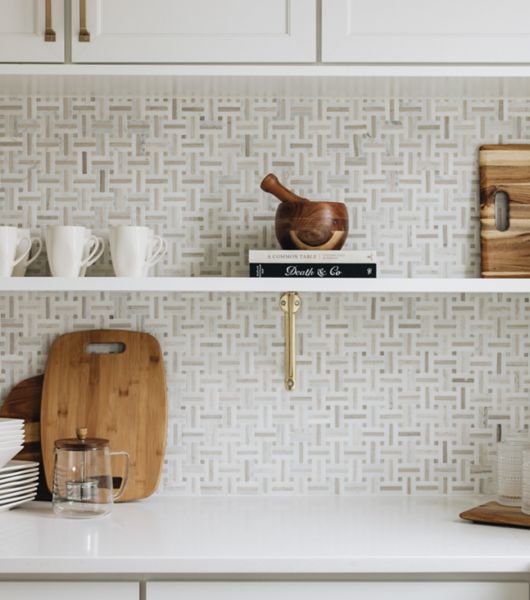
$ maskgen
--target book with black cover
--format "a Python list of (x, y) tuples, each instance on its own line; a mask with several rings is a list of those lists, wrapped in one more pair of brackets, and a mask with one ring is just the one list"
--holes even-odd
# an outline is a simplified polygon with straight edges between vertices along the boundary
[(250, 263), (250, 277), (259, 278), (275, 277), (294, 278), (376, 278), (377, 274), (377, 265), (374, 263), (318, 263), (314, 264), (304, 263), (293, 264), (283, 263)]

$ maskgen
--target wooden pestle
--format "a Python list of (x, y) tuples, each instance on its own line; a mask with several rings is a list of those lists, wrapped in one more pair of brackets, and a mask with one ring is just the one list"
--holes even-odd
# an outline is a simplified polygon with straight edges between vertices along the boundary
[(260, 186), (263, 191), (270, 193), (283, 202), (288, 203), (298, 203), (307, 202), (310, 200), (299, 196), (281, 184), (277, 177), (270, 172), (262, 181)]

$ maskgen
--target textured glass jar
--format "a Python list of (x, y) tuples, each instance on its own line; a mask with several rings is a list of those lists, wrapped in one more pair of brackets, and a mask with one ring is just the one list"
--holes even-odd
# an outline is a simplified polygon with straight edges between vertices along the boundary
[(497, 448), (497, 500), (499, 504), (510, 506), (521, 506), (522, 500), (522, 494), (523, 454), (525, 450), (530, 449), (530, 439), (526, 433), (508, 435), (506, 440), (499, 442)]
[(530, 449), (526, 449), (523, 453), (522, 490), (522, 504), (521, 508), (522, 512), (526, 514), (530, 514)]

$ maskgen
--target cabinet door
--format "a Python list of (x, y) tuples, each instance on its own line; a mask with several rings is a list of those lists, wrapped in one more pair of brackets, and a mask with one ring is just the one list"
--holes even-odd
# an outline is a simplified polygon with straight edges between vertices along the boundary
[(111, 599), (116, 600), (139, 600), (139, 584), (135, 582), (116, 583), (112, 582), (0, 582), (0, 598), (18, 600), (57, 600), (69, 598), (77, 600)]
[[(293, 62), (314, 61), (316, 57), (316, 0), (148, 0), (73, 0), (72, 20), (72, 57), (74, 62), (172, 63), (201, 62)], [(80, 41), (80, 32), (84, 20), (90, 41)]]
[(521, 0), (409, 0), (322, 0), (322, 55), (325, 62), (377, 62), (388, 63), (403, 62), (422, 63), (426, 62), (467, 63), (491, 62), (496, 63), (508, 62), (521, 63), (530, 62), (530, 1)]
[(194, 582), (155, 582), (147, 584), (147, 600), (249, 600), (272, 600), (321, 600), (326, 597), (335, 600), (427, 600), (528, 600), (529, 586), (525, 583), (467, 582), (389, 582), (382, 583), (370, 582), (212, 582), (205, 583)]
[[(64, 62), (64, 5), (63, 0), (0, 0), (0, 62)], [(48, 35), (45, 33), (48, 26)], [(55, 36), (51, 35), (53, 30)]]

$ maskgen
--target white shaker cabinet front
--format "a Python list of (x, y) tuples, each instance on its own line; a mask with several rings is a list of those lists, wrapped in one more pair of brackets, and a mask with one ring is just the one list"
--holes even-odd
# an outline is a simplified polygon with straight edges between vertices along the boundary
[(523, 0), (409, 0), (322, 0), (322, 57), (324, 62), (388, 63), (530, 63), (530, 1)]
[(64, 62), (64, 0), (0, 0), (0, 62)]
[(493, 600), (529, 600), (529, 587), (528, 583), (500, 582), (207, 582), (203, 583), (199, 582), (154, 582), (147, 584), (146, 600), (249, 600), (321, 600), (325, 598), (336, 600)]
[(79, 63), (187, 63), (202, 62), (206, 63), (225, 62), (243, 63), (248, 62), (308, 62), (316, 60), (316, 0), (72, 0), (72, 61)]
[(67, 599), (84, 600), (140, 600), (139, 582), (35, 582), (0, 582), (0, 598), (7, 600), (63, 600)]

